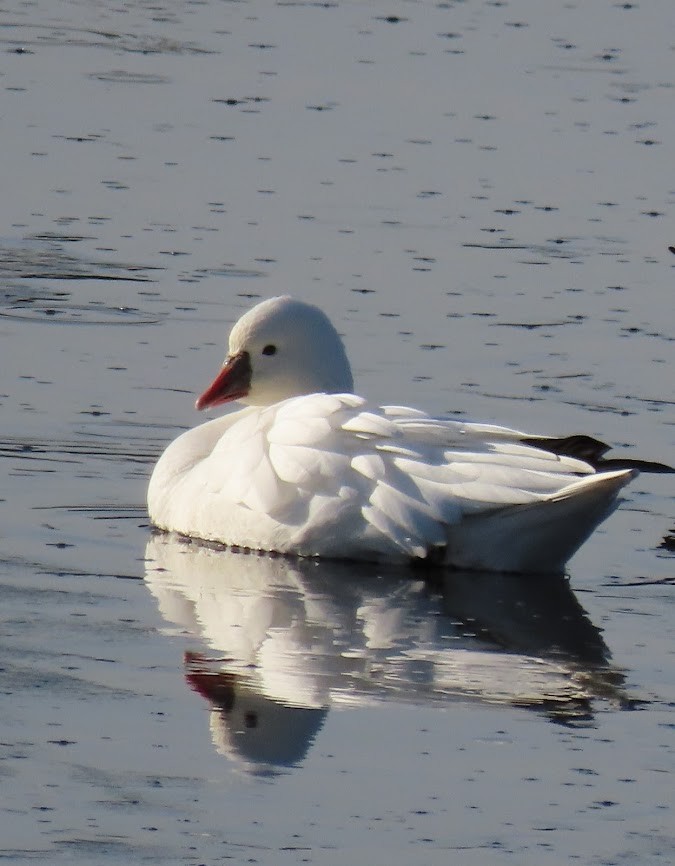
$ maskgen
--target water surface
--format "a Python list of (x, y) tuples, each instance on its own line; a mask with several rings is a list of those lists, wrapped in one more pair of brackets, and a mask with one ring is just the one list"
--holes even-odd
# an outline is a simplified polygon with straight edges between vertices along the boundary
[(669, 863), (675, 853), (672, 792), (675, 763), (673, 488), (668, 476), (641, 476), (627, 490), (627, 501), (570, 563), (568, 579), (541, 583), (495, 576), (423, 575), (227, 554), (154, 536), (147, 525), (143, 496), (152, 464), (170, 438), (198, 420), (192, 404), (222, 360), (228, 327), (256, 300), (286, 291), (324, 306), (344, 335), (360, 391), (377, 399), (547, 433), (586, 432), (645, 459), (675, 460), (673, 266), (673, 56), (668, 4), (444, 3), (180, 3), (37, 2), (6, 5), (0, 20), (4, 187), (0, 249), (0, 321), (3, 484), (0, 490), (0, 577), (4, 610), (0, 645), (0, 853), (7, 862), (316, 863)]

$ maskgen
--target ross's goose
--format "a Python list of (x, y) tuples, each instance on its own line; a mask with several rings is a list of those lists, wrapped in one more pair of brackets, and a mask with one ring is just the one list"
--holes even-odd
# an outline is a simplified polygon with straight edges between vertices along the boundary
[(351, 371), (340, 336), (323, 312), (316, 307), (285, 296), (262, 301), (233, 326), (225, 365), (195, 405), (201, 410), (236, 400), (248, 405), (181, 434), (160, 457), (149, 483), (148, 504), (151, 521), (159, 528), (231, 546), (296, 555), (395, 561), (421, 560), (468, 569), (549, 573), (562, 571), (569, 558), (616, 505), (618, 492), (641, 470), (674, 471), (662, 464), (602, 458), (607, 446), (583, 435), (551, 440), (496, 426), (433, 417), (412, 408), (373, 405), (354, 393)]

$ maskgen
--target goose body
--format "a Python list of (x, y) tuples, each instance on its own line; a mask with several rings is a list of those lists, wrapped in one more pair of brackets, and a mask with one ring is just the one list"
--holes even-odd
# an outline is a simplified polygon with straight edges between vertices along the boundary
[(502, 427), (438, 418), (407, 407), (373, 405), (353, 393), (351, 372), (339, 335), (319, 308), (283, 296), (260, 303), (241, 318), (231, 332), (228, 357), (218, 376), (196, 403), (202, 409), (238, 399), (249, 405), (185, 432), (166, 448), (154, 469), (148, 491), (149, 514), (156, 527), (224, 545), (303, 556), (398, 561), (423, 560), (467, 569), (557, 573), (593, 530), (616, 507), (619, 490), (642, 468), (667, 467), (630, 461), (599, 467), (576, 453), (601, 455), (605, 447), (590, 439), (549, 440)]

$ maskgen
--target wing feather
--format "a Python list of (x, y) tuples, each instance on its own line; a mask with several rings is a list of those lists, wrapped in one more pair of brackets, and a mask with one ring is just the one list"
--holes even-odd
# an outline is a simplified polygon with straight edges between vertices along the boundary
[(374, 408), (355, 395), (311, 394), (260, 409), (248, 409), (222, 419), (222, 434), (217, 438), (215, 422), (205, 425), (214, 447), (201, 459), (183, 462), (192, 467), (184, 482), (185, 500), (199, 500), (205, 490), (208, 495), (208, 514), (200, 518), (208, 528), (208, 537), (223, 538), (243, 536), (255, 547), (260, 530), (262, 548), (272, 536), (276, 549), (343, 552), (349, 547), (424, 557), (431, 548), (448, 542), (449, 528), (468, 516), (500, 510), (509, 505), (525, 505), (553, 496), (595, 470), (579, 458), (558, 455), (522, 442), (523, 433), (506, 428), (431, 417), (420, 411), (397, 406)]
[(390, 539), (399, 550), (410, 557), (424, 558), (427, 552), (427, 547), (418, 543), (414, 540), (402, 533), (400, 525), (390, 518), (386, 512), (370, 504), (361, 509), (363, 516), (370, 525), (386, 538)]
[(434, 513), (432, 508), (421, 495), (416, 499), (389, 485), (380, 482), (375, 488), (370, 497), (370, 505), (386, 515), (398, 528), (399, 533), (405, 538), (413, 539), (415, 543), (427, 547), (442, 543), (445, 537), (443, 527), (438, 515)]
[(386, 465), (382, 455), (375, 453), (360, 453), (352, 458), (351, 463), (351, 467), (361, 475), (370, 480), (375, 481), (385, 477), (386, 473)]
[(397, 436), (397, 427), (392, 421), (384, 417), (373, 412), (360, 412), (342, 424), (342, 430), (358, 435), (362, 435), (385, 438), (393, 438)]
[(271, 444), (269, 451), (270, 462), (280, 478), (287, 482), (307, 488), (314, 486), (318, 487), (321, 482), (326, 479), (338, 479), (344, 476), (345, 471), (349, 469), (350, 457), (332, 450), (302, 446)]
[(331, 431), (331, 426), (327, 418), (319, 416), (304, 418), (296, 416), (291, 418), (276, 419), (267, 433), (267, 438), (270, 443), (278, 445), (305, 446), (320, 444)]

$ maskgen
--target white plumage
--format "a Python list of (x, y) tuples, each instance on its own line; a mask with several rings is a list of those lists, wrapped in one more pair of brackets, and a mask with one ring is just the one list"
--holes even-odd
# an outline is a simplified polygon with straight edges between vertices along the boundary
[(149, 517), (159, 528), (229, 545), (297, 555), (397, 561), (423, 559), (464, 568), (511, 571), (557, 572), (599, 523), (614, 509), (618, 492), (636, 473), (631, 468), (600, 472), (584, 460), (547, 450), (545, 438), (537, 448), (526, 434), (505, 428), (432, 417), (405, 407), (378, 407), (353, 394), (351, 373), (340, 338), (324, 314), (315, 307), (284, 297), (265, 301), (243, 316), (232, 330), (227, 361), (216, 379), (197, 402), (199, 409), (238, 399), (251, 405), (185, 432), (169, 445), (154, 469), (148, 492)]

